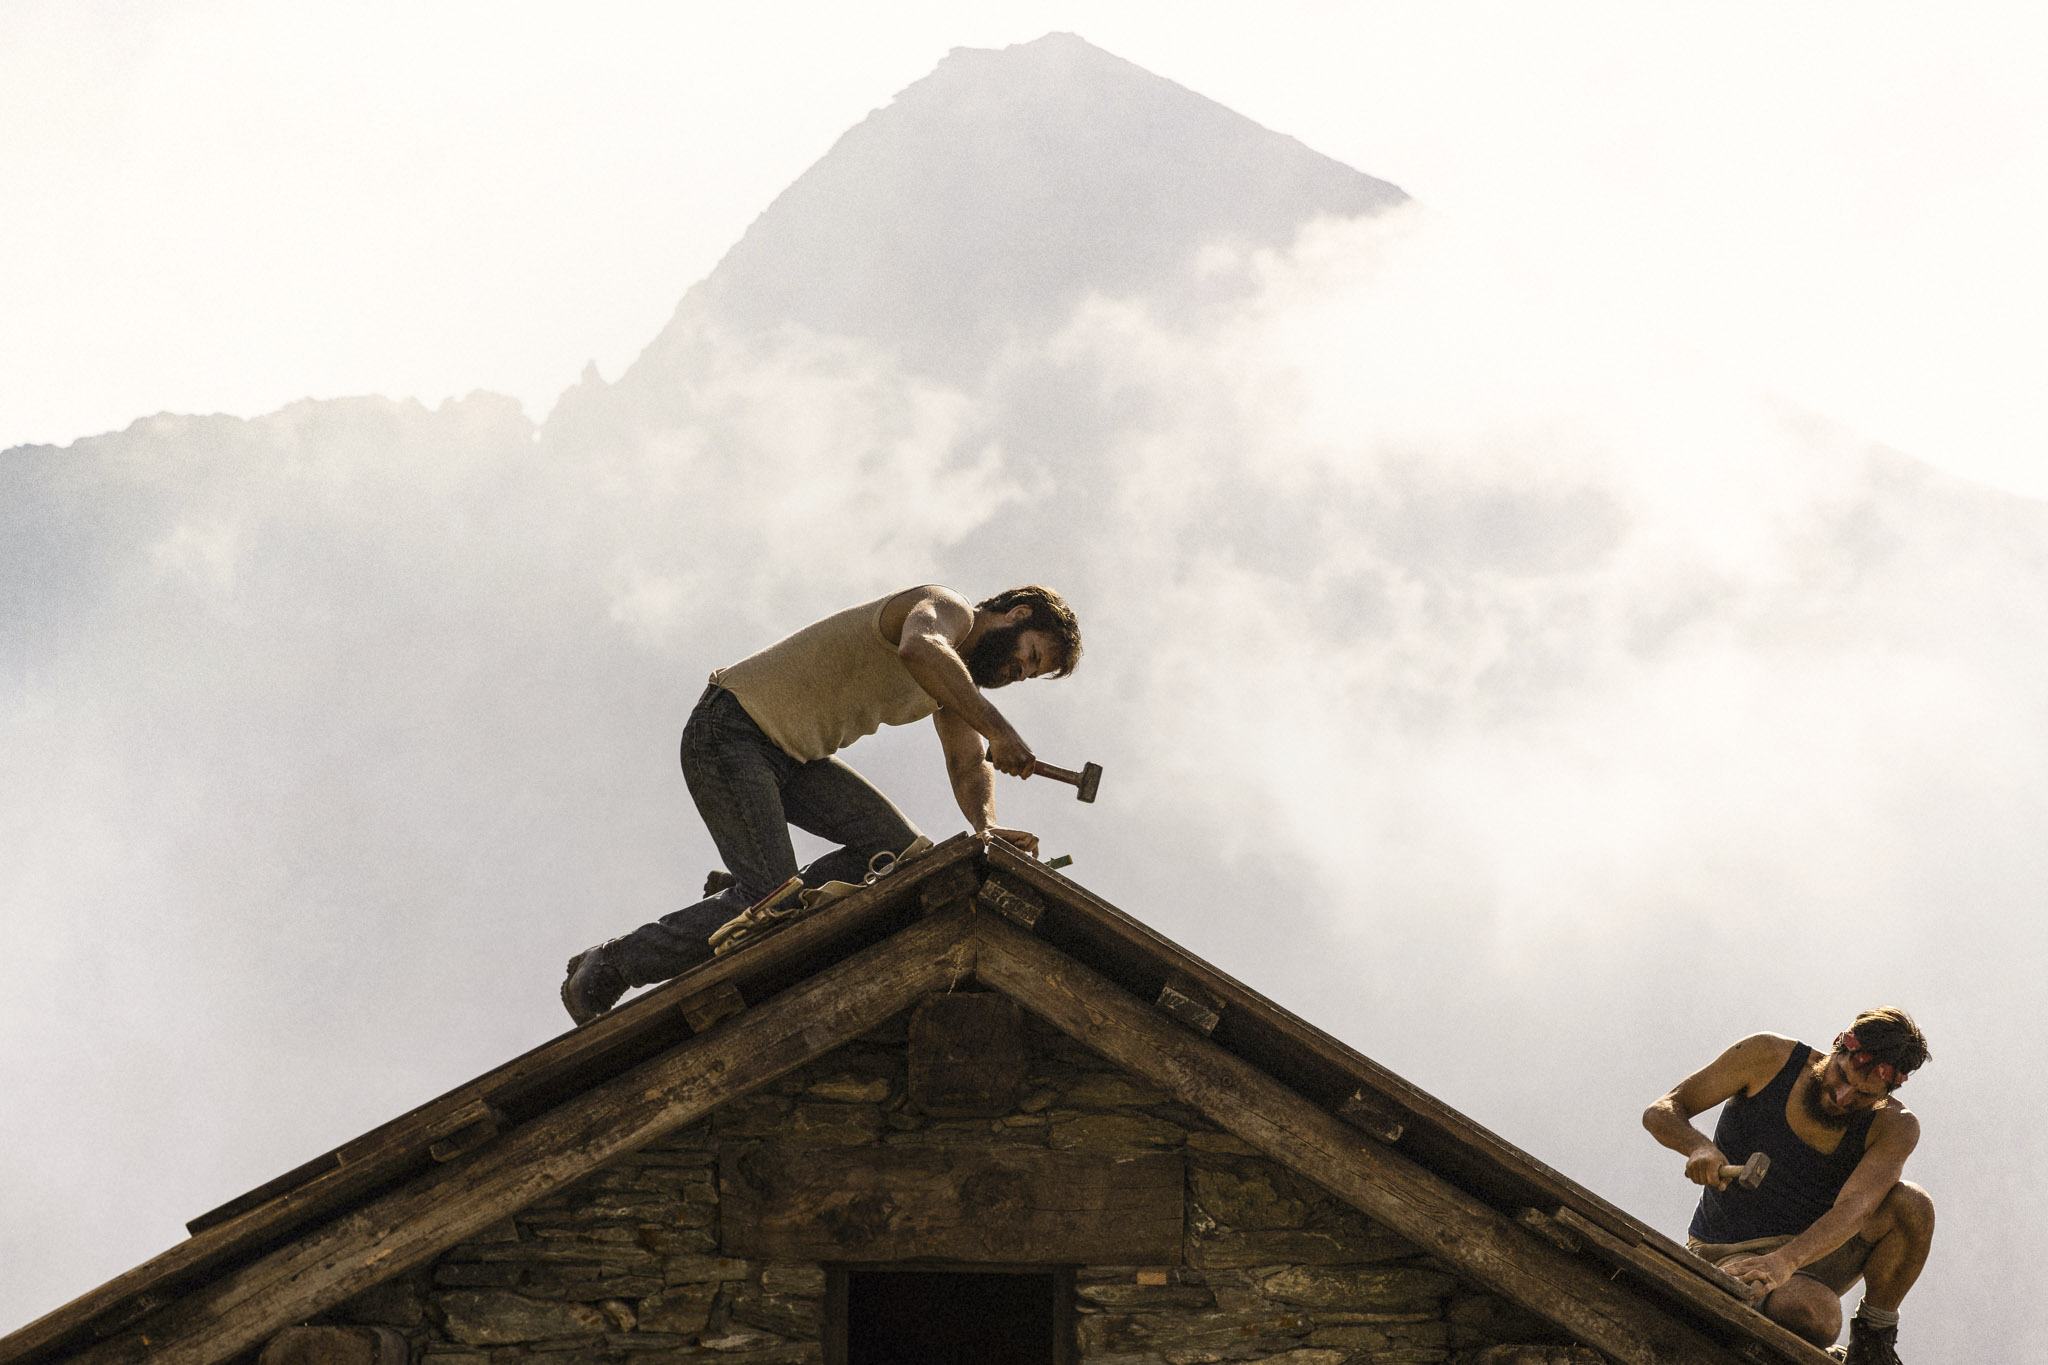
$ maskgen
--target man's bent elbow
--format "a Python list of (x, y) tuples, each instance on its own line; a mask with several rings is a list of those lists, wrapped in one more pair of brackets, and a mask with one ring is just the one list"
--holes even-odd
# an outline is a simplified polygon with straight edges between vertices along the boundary
[(984, 775), (992, 780), (993, 769), (984, 755), (956, 760), (949, 760), (947, 764), (948, 779), (956, 786), (964, 782), (971, 782)]

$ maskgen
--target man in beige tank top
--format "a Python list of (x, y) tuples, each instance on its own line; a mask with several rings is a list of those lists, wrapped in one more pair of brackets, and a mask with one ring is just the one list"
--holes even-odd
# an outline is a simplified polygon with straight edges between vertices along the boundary
[[(994, 772), (1026, 777), (1034, 761), (1030, 747), (983, 693), (1028, 678), (1066, 676), (1078, 661), (1082, 646), (1075, 615), (1055, 591), (1039, 586), (1017, 587), (973, 605), (948, 588), (924, 584), (840, 611), (739, 662), (714, 671), (684, 730), (680, 755), (686, 782), (732, 880), (707, 898), (571, 957), (561, 999), (578, 1025), (606, 1012), (628, 988), (671, 978), (710, 957), (709, 933), (795, 875), (814, 886), (830, 880), (859, 882), (877, 852), (902, 852), (919, 834), (891, 802), (834, 754), (879, 727), (933, 719), (955, 799), (970, 825), (1035, 853), (1036, 836), (995, 825)], [(792, 824), (842, 847), (798, 870), (788, 828)]]

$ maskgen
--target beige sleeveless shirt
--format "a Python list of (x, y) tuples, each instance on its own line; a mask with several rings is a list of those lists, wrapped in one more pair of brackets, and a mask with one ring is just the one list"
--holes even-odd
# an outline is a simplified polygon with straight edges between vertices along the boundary
[(885, 725), (905, 725), (933, 714), (939, 706), (911, 677), (897, 653), (897, 642), (883, 635), (879, 618), (893, 594), (835, 613), (738, 662), (713, 672), (709, 681), (733, 693), (747, 713), (782, 750), (803, 762), (822, 758)]

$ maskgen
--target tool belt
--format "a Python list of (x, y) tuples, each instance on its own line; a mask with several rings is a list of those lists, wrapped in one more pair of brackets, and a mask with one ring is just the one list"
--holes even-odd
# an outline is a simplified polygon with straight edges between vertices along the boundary
[(900, 853), (884, 850), (873, 855), (861, 884), (832, 880), (815, 887), (806, 888), (799, 877), (792, 876), (767, 895), (715, 930), (707, 939), (714, 955), (723, 955), (777, 927), (796, 920), (838, 899), (871, 885), (933, 848), (932, 840), (920, 835)]

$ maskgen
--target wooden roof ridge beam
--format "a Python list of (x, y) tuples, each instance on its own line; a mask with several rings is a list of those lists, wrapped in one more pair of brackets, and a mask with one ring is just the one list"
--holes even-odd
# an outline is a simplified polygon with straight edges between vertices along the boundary
[(923, 920), (734, 1018), (520, 1125), (481, 1149), (433, 1170), (190, 1293), (135, 1328), (69, 1357), (86, 1365), (204, 1365), (249, 1349), (279, 1331), (417, 1264), (605, 1164), (797, 1068), (972, 972), (974, 947), (964, 913)]
[(1742, 1365), (1746, 1357), (1515, 1224), (1514, 1220), (1383, 1145), (1364, 1140), (1349, 1126), (1224, 1049), (1176, 1025), (1082, 965), (999, 921), (983, 918), (975, 924), (977, 980), (1007, 993), (1061, 1032), (1161, 1088), (1273, 1159), (1295, 1170), (1483, 1285), (1539, 1313), (1568, 1333), (1628, 1365)]

